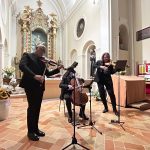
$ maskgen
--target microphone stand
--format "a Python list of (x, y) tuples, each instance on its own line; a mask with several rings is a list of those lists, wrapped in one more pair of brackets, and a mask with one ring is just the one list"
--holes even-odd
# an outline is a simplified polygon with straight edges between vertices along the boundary
[(116, 124), (118, 123), (123, 129), (124, 131), (125, 129), (123, 127), (123, 125), (125, 122), (120, 121), (121, 110), (120, 107), (120, 72), (125, 70), (126, 65), (127, 61), (128, 60), (118, 60), (116, 63), (115, 68), (118, 73), (118, 120), (111, 120), (111, 122), (109, 123)]
[(94, 125), (95, 125), (95, 120), (93, 123), (92, 118), (92, 112), (91, 99), (91, 92), (92, 86), (91, 86), (94, 80), (92, 80), (90, 84), (86, 86), (84, 86), (84, 88), (88, 88), (89, 89), (90, 97), (89, 101), (90, 103), (90, 115), (89, 124), (87, 124), (77, 127), (78, 129), (83, 127), (90, 126), (91, 126), (91, 129), (95, 129), (96, 131), (102, 135), (102, 131), (101, 133)]
[(73, 131), (72, 142), (64, 148), (61, 150), (64, 150), (70, 146), (76, 144), (83, 148), (87, 150), (91, 150), (86, 147), (78, 143), (75, 135), (76, 134), (75, 127), (75, 82), (76, 78), (74, 73), (74, 96), (73, 94), (74, 98), (73, 111), (74, 120), (73, 121)]
[(118, 71), (118, 120), (111, 120), (111, 122), (109, 123), (114, 124), (119, 124), (123, 129), (124, 130), (125, 130), (123, 126), (123, 124), (126, 122), (120, 121), (121, 112), (120, 105), (120, 71)]

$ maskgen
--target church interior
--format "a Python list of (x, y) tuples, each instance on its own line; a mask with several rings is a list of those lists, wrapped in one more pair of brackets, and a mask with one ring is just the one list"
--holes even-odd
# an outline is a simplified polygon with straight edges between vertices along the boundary
[[(148, 50), (150, 47), (150, 21), (149, 17), (150, 5), (150, 0), (31, 0), (0, 0), (0, 150), (46, 150), (75, 149), (79, 150), (83, 149), (96, 150), (150, 150), (150, 59)], [(42, 45), (46, 48), (44, 59), (48, 60), (45, 68), (50, 71), (60, 66), (63, 66), (59, 73), (48, 77), (43, 74), (45, 86), (40, 113), (39, 122), (40, 129), (45, 132), (45, 136), (36, 141), (29, 140), (27, 136), (27, 114), (28, 102), (26, 91), (19, 86), (24, 73), (20, 70), (20, 63), (24, 53), (26, 54), (35, 53), (38, 45)], [(61, 87), (59, 86), (62, 81), (64, 75), (75, 62), (79, 64), (73, 68), (76, 78), (83, 78), (85, 82), (88, 86), (83, 86), (83, 93), (87, 94), (88, 100), (86, 103), (85, 112), (88, 119), (80, 116), (79, 112), (80, 108), (80, 104), (76, 106), (72, 102), (72, 110), (74, 113), (73, 122), (69, 124), (67, 109), (65, 100), (60, 100)], [(110, 60), (108, 68), (111, 64), (115, 68), (119, 67), (119, 71), (115, 72), (111, 77), (113, 84), (113, 89), (116, 99), (116, 107), (118, 111), (117, 116), (113, 113), (111, 96), (109, 96), (109, 92), (105, 84), (106, 97), (108, 105), (108, 113), (104, 113), (104, 104), (99, 91), (98, 82), (95, 81), (95, 75), (98, 70), (93, 67), (97, 60), (101, 60), (104, 53), (110, 53)], [(30, 62), (28, 66), (33, 66)]]

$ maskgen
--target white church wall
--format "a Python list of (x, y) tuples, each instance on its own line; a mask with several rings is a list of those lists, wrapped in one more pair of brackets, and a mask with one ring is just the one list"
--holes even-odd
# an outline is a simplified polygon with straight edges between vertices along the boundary
[[(90, 41), (91, 40), (95, 42), (96, 48), (99, 48), (100, 46), (100, 6), (101, 5), (97, 4), (94, 5), (92, 1), (85, 1), (85, 2), (76, 12), (68, 21), (68, 48), (67, 50), (69, 54), (70, 54), (73, 49), (76, 49), (77, 51), (77, 60), (79, 64), (77, 68), (79, 74), (82, 76), (83, 74), (82, 70), (83, 70), (82, 60), (84, 56), (83, 55), (83, 48), (86, 42)], [(85, 22), (85, 28), (82, 36), (78, 39), (76, 36), (76, 29), (78, 21), (82, 18), (84, 18)]]
[(136, 32), (147, 27), (150, 27), (149, 11), (150, 9), (150, 1), (148, 0), (134, 0), (134, 42), (135, 54), (135, 58), (138, 63), (144, 63), (144, 61), (150, 62), (149, 52), (150, 46), (150, 38), (142, 40), (143, 41), (136, 41)]
[[(7, 62), (6, 64), (5, 57), (6, 52), (5, 50), (7, 49), (8, 52), (8, 44), (9, 32), (8, 28), (9, 26), (9, 2), (8, 0), (2, 1), (4, 0), (0, 0), (0, 23), (2, 38), (2, 45), (3, 45), (1, 50), (2, 50), (1, 54), (2, 56), (1, 63), (1, 67), (4, 68), (6, 66), (11, 65), (9, 61), (8, 61), (9, 59), (7, 59)], [(7, 58), (8, 58), (8, 53), (7, 51)], [(6, 45), (7, 42), (7, 47), (5, 47)]]
[(1, 0), (0, 1), (0, 23), (2, 38), (2, 43), (4, 43), (6, 36), (7, 38), (7, 32), (9, 31), (5, 30), (8, 28), (6, 26), (8, 25), (6, 24), (8, 20), (7, 21), (8, 17), (7, 19), (8, 13), (8, 0), (5, 1)]
[(126, 63), (130, 64), (130, 60), (129, 53), (130, 55), (129, 42), (128, 44), (129, 40), (129, 31), (128, 27), (129, 28), (128, 22), (129, 18), (128, 20), (129, 13), (128, 15), (129, 10), (128, 5), (128, 1), (126, 0), (120, 0), (118, 1), (119, 13), (119, 26), (123, 25), (126, 29), (127, 31), (127, 38), (126, 36), (127, 40), (127, 44), (129, 45), (127, 45), (125, 50), (119, 50), (119, 59), (125, 59), (129, 62)]
[(111, 52), (112, 60), (115, 61), (119, 58), (118, 50), (119, 46), (118, 44), (119, 32), (119, 13), (118, 0), (114, 0), (112, 1), (113, 0), (109, 1), (111, 2), (110, 6), (111, 5), (110, 9), (111, 13), (110, 11), (111, 15), (111, 23), (110, 21), (111, 27), (111, 31), (109, 32), (111, 32), (110, 36), (111, 44)]
[(111, 51), (110, 40), (111, 42), (110, 37), (110, 33), (111, 35), (110, 30), (110, 0), (100, 0), (99, 6), (100, 4), (100, 9), (99, 14), (100, 12), (100, 19), (99, 17), (100, 21), (100, 37), (99, 42), (100, 40), (100, 46), (98, 52), (97, 59), (101, 59), (102, 54), (105, 52), (109, 52), (111, 54), (112, 52)]

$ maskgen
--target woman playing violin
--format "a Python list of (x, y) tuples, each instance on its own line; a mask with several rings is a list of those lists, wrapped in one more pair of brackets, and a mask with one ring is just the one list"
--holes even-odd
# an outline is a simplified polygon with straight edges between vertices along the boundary
[(114, 93), (113, 84), (111, 76), (112, 73), (113, 75), (116, 71), (113, 67), (112, 63), (111, 65), (110, 57), (109, 53), (104, 53), (102, 56), (102, 60), (98, 60), (94, 66), (96, 69), (97, 67), (96, 77), (95, 75), (95, 80), (97, 83), (99, 91), (100, 96), (104, 106), (103, 114), (104, 113), (108, 112), (108, 107), (106, 99), (106, 94), (105, 87), (110, 97), (112, 105), (113, 111), (116, 114), (114, 115), (118, 115), (118, 113), (116, 107), (116, 98)]
[[(71, 103), (73, 100), (72, 101), (72, 96), (74, 88), (71, 84), (71, 80), (74, 78), (75, 70), (73, 69), (68, 69), (65, 74), (64, 74), (61, 82), (59, 86), (61, 89), (61, 93), (60, 98), (61, 100), (65, 99), (66, 101), (66, 105), (68, 113), (68, 122), (71, 123), (72, 123), (73, 119), (72, 121), (72, 108)], [(80, 108), (79, 117), (84, 118), (82, 119), (87, 120), (89, 119), (85, 114), (85, 103), (84, 105), (82, 104), (81, 103)], [(81, 79), (80, 78), (80, 82), (82, 82), (85, 80)]]

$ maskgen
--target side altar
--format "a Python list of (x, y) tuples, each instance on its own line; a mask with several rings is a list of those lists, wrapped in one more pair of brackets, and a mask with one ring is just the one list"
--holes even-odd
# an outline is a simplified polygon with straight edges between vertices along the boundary
[[(22, 75), (20, 70), (19, 69), (19, 62), (23, 53), (25, 52), (30, 53), (35, 51), (35, 47), (39, 44), (44, 44), (47, 49), (47, 51), (45, 55), (47, 58), (55, 60), (56, 61), (57, 59), (59, 64), (60, 59), (58, 60), (59, 55), (58, 57), (59, 51), (57, 54), (56, 46), (57, 42), (56, 41), (58, 32), (58, 25), (57, 16), (55, 13), (51, 12), (47, 15), (45, 14), (43, 9), (42, 8), (42, 4), (41, 0), (37, 0), (37, 9), (33, 9), (29, 6), (24, 6), (24, 8), (16, 17), (17, 25), (16, 23), (17, 45), (16, 56), (14, 57), (15, 71), (15, 78), (20, 80)], [(49, 79), (46, 79), (45, 84), (45, 90), (43, 98), (44, 99), (58, 98), (60, 94), (60, 90), (59, 85), (61, 79), (57, 78), (53, 78)], [(17, 86), (12, 97), (26, 97), (24, 90)], [(48, 66), (49, 70), (55, 68), (55, 66)]]
[(18, 68), (19, 62), (21, 57), (24, 52), (34, 52), (35, 48), (38, 44), (43, 44), (46, 46), (47, 50), (46, 57), (47, 57), (54, 60), (58, 59), (58, 56), (56, 56), (56, 42), (58, 27), (57, 15), (52, 12), (48, 15), (44, 14), (42, 7), (42, 2), (39, 0), (37, 2), (37, 4), (38, 6), (36, 10), (34, 10), (28, 6), (24, 6), (24, 9), (16, 16), (17, 23), (16, 28), (17, 26), (17, 46), (16, 55), (14, 58), (15, 68), (16, 72), (15, 75), (17, 79), (21, 77), (21, 73), (19, 70), (19, 66)]

